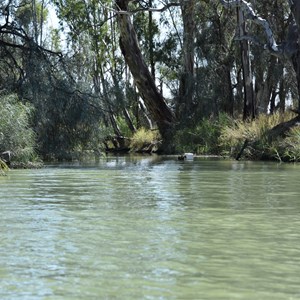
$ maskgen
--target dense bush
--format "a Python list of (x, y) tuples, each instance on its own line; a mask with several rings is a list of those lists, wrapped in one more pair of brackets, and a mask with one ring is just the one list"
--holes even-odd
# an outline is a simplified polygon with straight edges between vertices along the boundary
[(218, 155), (222, 153), (222, 149), (220, 145), (219, 139), (221, 134), (222, 128), (232, 123), (232, 120), (225, 114), (221, 114), (217, 117), (213, 117), (207, 118), (202, 119), (194, 128), (188, 128), (182, 129), (177, 131), (174, 138), (176, 152), (181, 153), (188, 152), (192, 152), (196, 154), (203, 155), (211, 154)]
[(29, 127), (30, 119), (32, 112), (32, 106), (22, 104), (19, 100), (15, 94), (11, 94), (9, 95), (4, 95), (0, 96), (0, 151), (11, 151), (13, 155), (13, 159), (20, 162), (27, 162), (36, 159), (35, 148), (35, 135), (34, 131)]

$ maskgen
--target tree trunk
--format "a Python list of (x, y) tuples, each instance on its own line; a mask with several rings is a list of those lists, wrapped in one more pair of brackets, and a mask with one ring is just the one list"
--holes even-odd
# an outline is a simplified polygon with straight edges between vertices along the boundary
[(193, 109), (194, 87), (195, 82), (194, 73), (194, 53), (195, 45), (194, 41), (195, 37), (195, 0), (180, 0), (181, 7), (183, 24), (183, 34), (182, 65), (183, 65), (181, 79), (180, 78), (179, 97), (178, 102), (177, 115), (178, 119), (186, 123), (192, 116)]
[[(265, 136), (268, 140), (270, 142), (279, 138), (279, 137), (284, 138), (290, 130), (292, 128), (299, 125), (300, 119), (300, 114), (292, 119), (291, 120), (280, 123), (272, 128), (266, 132)], [(255, 147), (255, 145), (258, 141), (259, 140), (255, 140), (249, 141), (251, 140), (246, 139), (236, 158), (238, 161), (242, 156), (244, 151), (248, 146)]]
[(164, 98), (158, 90), (145, 62), (138, 44), (136, 33), (131, 22), (129, 13), (127, 13), (129, 0), (116, 0), (117, 9), (121, 12), (118, 13), (118, 21), (120, 33), (120, 48), (127, 64), (134, 78), (135, 82), (143, 100), (153, 119), (156, 123), (164, 140), (169, 138), (170, 131), (174, 123), (175, 118), (171, 110), (166, 103)]
[(136, 132), (136, 129), (134, 125), (130, 115), (127, 109), (124, 106), (123, 111), (123, 113), (127, 124), (131, 132), (134, 133)]
[(294, 18), (294, 19), (296, 26), (290, 26), (289, 35), (288, 34), (289, 39), (287, 43), (292, 50), (291, 57), (292, 64), (294, 69), (297, 81), (298, 99), (298, 105), (297, 109), (300, 110), (300, 49), (299, 45), (300, 37), (300, 0), (295, 0), (290, 2), (291, 11)]
[[(241, 47), (241, 57), (243, 72), (244, 97), (244, 106), (243, 119), (245, 120), (249, 118), (254, 119), (255, 117), (255, 107), (254, 102), (253, 85), (252, 72), (251, 67), (250, 54), (249, 41), (245, 40), (240, 41)], [(240, 36), (246, 36), (246, 26), (243, 11), (238, 7), (238, 14), (239, 32)]]
[(153, 129), (153, 125), (152, 122), (147, 113), (147, 110), (143, 102), (140, 98), (138, 101), (138, 107), (139, 123), (142, 127), (146, 127), (148, 129)]
[(234, 114), (234, 98), (232, 81), (231, 76), (231, 67), (228, 63), (228, 62), (224, 61), (222, 66), (223, 67), (219, 69), (219, 76), (222, 80), (221, 87), (221, 92), (223, 96), (223, 98), (221, 104), (221, 110), (228, 114), (228, 115), (233, 116)]
[[(153, 30), (154, 26), (153, 21), (153, 16), (152, 11), (149, 11), (148, 22), (148, 27), (149, 35), (148, 39), (149, 47), (149, 57), (151, 73), (153, 80), (155, 80), (155, 70), (154, 51), (154, 35)], [(152, 7), (152, 0), (149, 0), (149, 7)]]
[(275, 126), (267, 132), (267, 136), (269, 140), (277, 139), (279, 137), (285, 137), (286, 135), (290, 130), (292, 128), (296, 126), (298, 126), (300, 119), (300, 115), (299, 115), (290, 120), (280, 123), (279, 124)]
[(293, 54), (291, 58), (294, 71), (295, 71), (295, 73), (297, 84), (298, 98), (297, 109), (300, 110), (300, 49), (295, 53)]
[[(235, 7), (240, 9), (245, 12), (246, 17), (255, 23), (263, 27), (267, 40), (267, 44), (263, 47), (269, 50), (272, 54), (278, 57), (285, 58), (289, 60), (292, 64), (295, 72), (297, 84), (298, 94), (298, 98), (297, 109), (300, 110), (300, 46), (300, 0), (288, 1), (293, 19), (293, 20), (290, 24), (289, 31), (287, 37), (285, 42), (284, 40), (284, 47), (278, 46), (275, 40), (272, 30), (268, 21), (256, 15), (250, 3), (246, 1), (242, 0), (232, 0), (230, 1), (220, 0), (224, 7), (230, 8)], [(250, 38), (245, 35), (239, 35), (244, 39)]]
[(276, 88), (274, 87), (271, 92), (270, 103), (270, 114), (274, 114), (276, 111), (276, 99), (277, 95)]

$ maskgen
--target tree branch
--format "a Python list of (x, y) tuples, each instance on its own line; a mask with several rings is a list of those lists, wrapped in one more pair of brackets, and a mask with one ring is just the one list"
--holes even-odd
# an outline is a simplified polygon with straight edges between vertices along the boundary
[(154, 12), (163, 12), (171, 7), (180, 6), (180, 3), (174, 2), (172, 2), (167, 4), (161, 8), (141, 8), (134, 10), (130, 11), (130, 13), (135, 13), (143, 11)]
[(248, 35), (242, 35), (240, 36), (236, 36), (235, 39), (237, 41), (241, 41), (246, 40), (251, 42), (256, 45), (264, 47), (264, 43), (263, 45), (259, 40), (259, 39), (254, 36)]
[(144, 11), (153, 12), (163, 12), (171, 7), (178, 6), (180, 6), (180, 3), (176, 2), (172, 2), (165, 5), (161, 8), (150, 8), (152, 7), (145, 8), (147, 7), (140, 8), (133, 10), (127, 10), (129, 11), (123, 10), (119, 7), (116, 7), (119, 9), (113, 9), (115, 8), (104, 5), (100, 0), (99, 4), (104, 8), (115, 13), (117, 16), (117, 14), (122, 15), (131, 15), (140, 12)]
[[(32, 38), (26, 34), (26, 32), (21, 28), (16, 27), (14, 22), (10, 23), (12, 24), (8, 23), (6, 24), (0, 28), (0, 34), (4, 36), (15, 36), (20, 38), (24, 43), (25, 44), (20, 44), (6, 41), (2, 39), (0, 39), (0, 43), (5, 46), (14, 48), (27, 49), (35, 48), (46, 53), (48, 53), (54, 55), (62, 56), (62, 52), (56, 52), (49, 49), (43, 47), (34, 42)], [(25, 46), (26, 42), (28, 46)]]
[(282, 54), (282, 51), (278, 46), (275, 40), (272, 30), (268, 21), (262, 18), (255, 13), (250, 3), (249, 3), (244, 0), (236, 0), (230, 1), (220, 0), (220, 1), (225, 8), (237, 8), (237, 7), (241, 8), (244, 14), (246, 19), (250, 19), (251, 20), (255, 23), (263, 27), (267, 38), (267, 44), (263, 46), (265, 47), (263, 48), (268, 49), (275, 53), (280, 54), (278, 53)]

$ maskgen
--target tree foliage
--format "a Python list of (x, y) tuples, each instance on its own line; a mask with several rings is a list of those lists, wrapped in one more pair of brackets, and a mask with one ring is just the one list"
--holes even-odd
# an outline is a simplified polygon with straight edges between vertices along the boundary
[[(36, 135), (38, 153), (45, 159), (71, 159), (73, 153), (79, 149), (97, 150), (101, 145), (127, 148), (130, 144), (126, 142), (140, 128), (158, 128), (165, 143), (160, 144), (166, 148), (175, 149), (171, 144), (190, 138), (200, 144), (208, 123), (216, 120), (225, 113), (233, 118), (259, 117), (266, 114), (283, 113), (290, 108), (299, 109), (300, 72), (299, 39), (299, 4), (287, 0), (265, 1), (174, 1), (140, 0), (136, 1), (122, 0), (57, 0), (50, 4), (42, 0), (2, 0), (0, 6), (0, 89), (7, 94), (15, 94), (21, 106), (28, 102), (33, 109), (30, 124)], [(60, 27), (50, 28), (48, 21), (55, 8)], [(184, 132), (195, 132), (197, 139), (192, 135), (185, 136)], [(183, 138), (174, 140), (174, 136)]]
[(35, 148), (35, 140), (36, 136), (33, 130), (30, 125), (31, 123), (31, 118), (33, 114), (33, 107), (28, 104), (23, 104), (19, 101), (18, 97), (14, 94), (0, 95), (0, 153), (9, 150), (11, 151), (14, 160), (22, 161), (26, 162), (34, 159), (36, 155)]

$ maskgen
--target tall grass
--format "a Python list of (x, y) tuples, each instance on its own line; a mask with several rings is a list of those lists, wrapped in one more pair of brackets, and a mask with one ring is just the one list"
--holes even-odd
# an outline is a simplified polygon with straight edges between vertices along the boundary
[(247, 139), (248, 143), (243, 152), (243, 157), (252, 160), (269, 160), (300, 161), (300, 128), (298, 127), (291, 129), (286, 138), (279, 137), (275, 139), (271, 139), (268, 133), (270, 129), (281, 123), (291, 119), (295, 116), (291, 111), (284, 114), (262, 115), (252, 121), (244, 121), (241, 119), (233, 119), (225, 114), (221, 114), (216, 118), (208, 118), (200, 120), (198, 124), (193, 128), (187, 128), (177, 131), (174, 137), (177, 152), (193, 152), (197, 154), (212, 154), (237, 157)]
[(0, 159), (0, 175), (4, 175), (6, 174), (5, 171), (6, 173), (9, 169), (5, 162)]
[(156, 130), (148, 130), (143, 127), (139, 129), (133, 134), (130, 144), (130, 148), (134, 151), (143, 150), (146, 146), (146, 148), (150, 146), (150, 145), (157, 144), (160, 140), (160, 136), (158, 131)]
[(245, 149), (243, 154), (245, 158), (254, 160), (265, 159), (275, 159), (282, 160), (283, 157), (288, 157), (284, 153), (285, 149), (284, 140), (281, 138), (271, 140), (267, 134), (270, 129), (282, 122), (292, 119), (293, 115), (290, 113), (281, 114), (277, 113), (272, 115), (262, 115), (252, 121), (245, 122), (241, 120), (236, 120), (229, 126), (225, 126), (222, 130), (220, 137), (220, 144), (223, 149), (223, 151), (232, 156), (236, 157), (241, 149), (245, 141), (249, 141), (249, 146)]
[(295, 162), (299, 162), (300, 160), (300, 128), (298, 127), (293, 127), (289, 132), (286, 138), (281, 142), (280, 147), (281, 145), (283, 159), (286, 160)]

